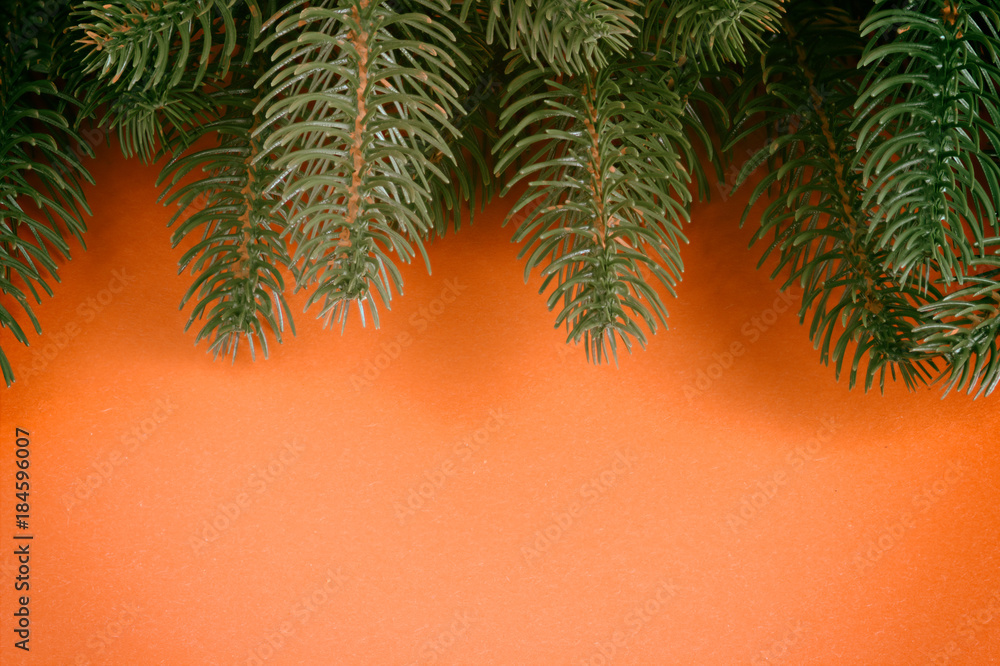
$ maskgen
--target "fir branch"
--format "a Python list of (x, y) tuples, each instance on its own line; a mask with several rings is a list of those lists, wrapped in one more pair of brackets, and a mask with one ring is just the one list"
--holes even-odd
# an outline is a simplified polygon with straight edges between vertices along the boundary
[[(952, 390), (966, 390), (969, 395), (975, 391), (975, 397), (990, 395), (1000, 383), (1000, 352), (997, 341), (1000, 336), (1000, 268), (991, 268), (1000, 265), (1000, 258), (994, 250), (993, 255), (970, 266), (974, 269), (990, 268), (965, 279), (967, 286), (954, 290), (945, 297), (923, 306), (922, 310), (934, 320), (923, 325), (917, 332), (924, 337), (919, 350), (929, 354), (940, 354), (948, 363), (947, 371), (940, 378), (945, 385), (944, 397)], [(1000, 239), (993, 238), (986, 241), (989, 246), (1000, 246)]]
[(549, 67), (557, 73), (585, 73), (592, 68), (601, 68), (613, 61), (615, 56), (625, 56), (641, 30), (640, 0), (489, 0), (490, 10), (486, 31), (487, 41), (492, 44), (497, 36), (507, 48), (519, 52), (536, 64)]
[[(984, 151), (985, 145), (1000, 146), (1000, 132), (997, 89), (1000, 84), (1000, 63), (998, 59), (1000, 16), (994, 8), (969, 0), (937, 0), (912, 8), (886, 8), (886, 0), (881, 0), (862, 26), (862, 34), (873, 36), (860, 63), (869, 71), (858, 102), (857, 144), (861, 152), (870, 154), (863, 170), (866, 183), (865, 206), (873, 208), (868, 234), (890, 249), (888, 262), (905, 282), (914, 274), (922, 286), (939, 274), (946, 284), (963, 278), (976, 257), (983, 257), (986, 229), (998, 230), (997, 196), (1000, 191), (1000, 163)], [(887, 25), (898, 26), (890, 43), (876, 41)]]
[[(85, 155), (92, 156), (90, 148), (71, 127), (67, 116), (73, 106), (73, 100), (60, 92), (50, 78), (41, 78), (28, 70), (29, 62), (45, 76), (54, 71), (53, 52), (43, 49), (33, 51), (42, 58), (25, 58), (24, 44), (5, 41), (0, 47), (0, 292), (12, 298), (28, 317), (36, 333), (41, 333), (40, 324), (31, 307), (30, 300), (41, 303), (41, 292), (53, 296), (48, 277), (59, 281), (57, 259), (70, 256), (69, 236), (75, 237), (82, 245), (86, 226), (84, 215), (91, 215), (81, 183), (94, 181), (71, 146), (80, 146)], [(10, 329), (18, 342), (29, 344), (24, 329), (4, 303), (0, 303), (0, 327)], [(0, 368), (7, 386), (15, 380), (14, 372), (4, 351), (0, 348)], [(13, 15), (11, 25), (20, 17)]]
[[(115, 2), (96, 2), (87, 0), (80, 6), (90, 22), (78, 24), (77, 29), (85, 35), (77, 40), (84, 52), (86, 72), (98, 72), (101, 79), (110, 74), (110, 82), (127, 81), (126, 87), (129, 91), (141, 83), (140, 89), (144, 90), (164, 84), (168, 89), (179, 85), (184, 74), (197, 62), (197, 70), (192, 79), (192, 90), (198, 87), (209, 72), (209, 66), (215, 60), (214, 76), (219, 79), (225, 78), (238, 45), (236, 24), (242, 11), (248, 14), (251, 25), (248, 42), (243, 50), (243, 64), (247, 63), (261, 28), (261, 11), (255, 0), (119, 0)], [(224, 41), (213, 55), (214, 37)]]
[[(171, 239), (174, 247), (199, 229), (203, 237), (186, 251), (180, 261), (180, 272), (189, 268), (197, 277), (182, 299), (181, 308), (192, 298), (197, 299), (185, 330), (202, 318), (205, 322), (195, 340), (210, 339), (209, 351), (215, 356), (232, 354), (234, 363), (241, 338), (246, 340), (254, 358), (256, 339), (266, 359), (268, 350), (265, 326), (280, 344), (286, 317), (294, 335), (294, 324), (284, 295), (285, 287), (282, 273), (291, 263), (283, 234), (287, 226), (283, 208), (277, 205), (277, 198), (265, 190), (276, 175), (261, 150), (266, 135), (253, 135), (263, 119), (253, 111), (259, 100), (252, 86), (258, 75), (237, 67), (234, 82), (208, 96), (217, 117), (199, 126), (191, 138), (216, 137), (216, 145), (179, 154), (164, 166), (157, 184), (168, 183), (160, 199), (181, 207), (169, 223), (177, 226)], [(180, 186), (180, 178), (198, 168), (203, 177)]]
[[(800, 321), (813, 309), (810, 336), (827, 365), (832, 359), (839, 379), (851, 342), (856, 343), (850, 365), (850, 387), (855, 385), (861, 363), (867, 358), (864, 386), (867, 392), (877, 376), (882, 391), (888, 372), (894, 379), (898, 371), (908, 388), (931, 379), (932, 356), (918, 349), (915, 328), (928, 321), (918, 308), (927, 302), (927, 294), (901, 283), (884, 269), (886, 254), (868, 234), (862, 175), (863, 156), (853, 150), (854, 142), (850, 130), (854, 120), (852, 109), (858, 94), (854, 65), (863, 45), (848, 15), (824, 2), (799, 2), (789, 9), (781, 37), (773, 40), (758, 66), (754, 65), (733, 104), (739, 109), (728, 147), (762, 130), (773, 133), (776, 117), (781, 128), (744, 166), (735, 184), (741, 185), (761, 162), (769, 161), (771, 166), (752, 192), (742, 220), (766, 191), (772, 195), (753, 243), (770, 234), (774, 237), (760, 261), (777, 252), (778, 262), (772, 277), (788, 272), (783, 289), (798, 281), (804, 289)], [(764, 95), (754, 94), (757, 80), (765, 85)]]
[(718, 70), (724, 62), (745, 64), (749, 55), (762, 49), (766, 35), (780, 31), (780, 20), (784, 11), (783, 0), (671, 0), (667, 2), (660, 0), (647, 0), (642, 42), (647, 50), (658, 51), (666, 45), (670, 59), (682, 64), (690, 60), (703, 70)]
[[(513, 240), (526, 243), (519, 256), (527, 256), (525, 280), (535, 268), (541, 269), (543, 293), (555, 282), (547, 304), (552, 310), (562, 301), (555, 324), (567, 326), (568, 341), (583, 341), (587, 357), (596, 362), (617, 357), (618, 341), (630, 350), (634, 339), (644, 346), (646, 339), (642, 324), (654, 332), (668, 314), (657, 291), (647, 282), (646, 270), (672, 293), (682, 269), (678, 242), (685, 240), (679, 226), (687, 217), (688, 175), (667, 137), (683, 141), (679, 131), (682, 102), (669, 88), (655, 87), (659, 65), (652, 61), (632, 61), (618, 68), (594, 69), (584, 79), (558, 83), (552, 70), (530, 70), (517, 79), (507, 95), (519, 97), (507, 106), (500, 120), (506, 130), (496, 150), (501, 153), (498, 172), (524, 155), (526, 163), (506, 187), (530, 177), (529, 187), (507, 217), (523, 216)], [(520, 129), (530, 124), (540, 125), (535, 133), (519, 140)], [(522, 90), (538, 90), (537, 81), (544, 78), (544, 87), (533, 94), (521, 95)], [(535, 109), (517, 119), (520, 108)]]
[[(242, 339), (267, 352), (268, 337), (280, 340), (288, 310), (282, 279), (287, 267), (326, 323), (345, 322), (351, 303), (378, 325), (377, 300), (387, 306), (404, 281), (396, 262), (427, 255), (422, 243), (460, 221), (463, 209), (526, 180), (528, 187), (511, 212), (527, 277), (537, 268), (557, 322), (598, 363), (645, 339), (668, 316), (654, 281), (672, 293), (682, 270), (679, 247), (694, 185), (703, 197), (709, 188), (703, 156), (722, 173), (713, 133), (729, 121), (718, 91), (746, 72), (733, 97), (738, 108), (725, 148), (766, 131), (770, 140), (738, 170), (737, 186), (765, 161), (770, 167), (752, 193), (750, 204), (771, 193), (754, 242), (771, 237), (762, 259), (777, 256), (777, 274), (804, 287), (800, 321), (811, 313), (810, 335), (823, 360), (868, 388), (898, 374), (911, 389), (945, 361), (940, 379), (950, 389), (989, 394), (1000, 382), (1000, 223), (998, 219), (1000, 115), (1000, 18), (992, 5), (974, 0), (878, 0), (866, 19), (867, 6), (811, 0), (679, 0), (663, 3), (628, 0), (290, 0), (279, 7), (273, 0), (114, 0), (85, 2), (66, 38), (45, 38), (67, 26), (32, 3), (21, 5), (0, 48), (3, 149), (0, 177), (0, 284), (39, 329), (28, 299), (39, 300), (71, 234), (82, 238), (86, 171), (65, 145), (80, 143), (70, 125), (92, 117), (117, 131), (124, 153), (150, 162), (166, 155), (163, 198), (184, 208), (171, 221), (175, 246), (200, 233), (180, 262), (196, 276), (182, 304), (195, 303), (190, 319), (215, 354), (235, 354)], [(11, 313), (0, 308), (0, 323), (24, 343), (25, 333)], [(55, 80), (83, 101), (78, 117)], [(73, 37), (83, 57), (74, 62), (64, 56)], [(0, 351), (5, 380), (13, 379), (9, 363)]]
[[(271, 55), (275, 64), (259, 83), (269, 82), (271, 90), (260, 103), (269, 118), (257, 132), (269, 131), (263, 152), (277, 154), (274, 164), (281, 174), (274, 184), (290, 207), (289, 224), (299, 287), (316, 284), (306, 306), (321, 303), (320, 317), (345, 324), (349, 304), (356, 303), (364, 323), (366, 306), (377, 327), (379, 323), (374, 294), (388, 307), (393, 290), (402, 291), (402, 277), (390, 254), (408, 262), (418, 250), (428, 260), (420, 237), (428, 232), (428, 202), (434, 177), (447, 181), (446, 173), (427, 155), (427, 146), (441, 151), (447, 161), (456, 159), (441, 132), (457, 133), (450, 121), (460, 103), (451, 80), (467, 86), (455, 68), (463, 54), (444, 45), (454, 42), (450, 29), (419, 12), (399, 13), (380, 0), (353, 0), (342, 8), (310, 7), (275, 21), (275, 32), (261, 46), (267, 49), (276, 37), (297, 32), (298, 37), (275, 48)], [(424, 35), (437, 34), (436, 43), (397, 37), (400, 26)], [(447, 13), (447, 5), (419, 2), (430, 10)]]
[[(720, 93), (729, 79), (739, 79), (730, 71), (721, 70), (708, 75), (690, 62), (683, 64), (668, 65), (662, 69), (660, 84), (679, 94), (683, 114), (679, 117), (683, 128), (680, 141), (672, 137), (667, 137), (679, 155), (686, 171), (691, 174), (699, 200), (710, 199), (711, 183), (706, 170), (706, 165), (714, 168), (717, 181), (723, 178), (722, 154), (717, 145), (720, 136), (730, 124), (730, 117)], [(661, 53), (655, 56), (658, 61), (665, 61)], [(653, 110), (661, 107), (654, 105)], [(669, 118), (660, 118), (669, 122)]]
[(255, 0), (125, 0), (116, 4), (85, 2), (81, 15), (99, 22), (76, 25), (75, 33), (85, 32), (86, 37), (77, 40), (85, 55), (72, 73), (84, 77), (75, 90), (82, 101), (82, 117), (101, 115), (99, 123), (117, 132), (120, 146), (126, 157), (139, 156), (146, 164), (189, 145), (194, 138), (187, 136), (187, 128), (196, 128), (208, 120), (211, 110), (203, 106), (205, 98), (200, 88), (205, 85), (219, 87), (227, 79), (234, 56), (238, 56), (237, 66), (245, 66), (257, 42), (261, 28), (261, 10)]
[[(138, 157), (143, 163), (150, 164), (165, 154), (172, 154), (193, 142), (201, 133), (197, 130), (212, 117), (213, 109), (202, 89), (192, 90), (186, 85), (166, 89), (130, 90), (125, 82), (109, 83), (92, 79), (79, 87), (78, 92), (82, 96), (80, 118), (96, 117), (98, 125), (116, 134), (122, 154), (127, 158)], [(196, 74), (187, 71), (180, 80), (190, 85)], [(212, 80), (216, 86), (222, 83)]]
[(448, 12), (444, 13), (411, 0), (392, 0), (391, 5), (395, 11), (403, 13), (416, 10), (428, 14), (433, 21), (446, 24), (453, 33), (451, 38), (439, 31), (427, 32), (414, 31), (405, 24), (397, 24), (391, 28), (402, 38), (423, 42), (428, 47), (447, 51), (456, 49), (467, 58), (453, 61), (456, 80), (449, 69), (437, 70), (434, 61), (413, 62), (414, 67), (427, 67), (459, 89), (469, 83), (460, 100), (453, 123), (457, 135), (450, 146), (456, 160), (449, 160), (439, 148), (418, 139), (417, 143), (432, 162), (439, 167), (444, 177), (432, 176), (429, 181), (430, 192), (427, 202), (431, 231), (440, 237), (445, 234), (450, 222), (456, 233), (460, 228), (463, 214), (468, 211), (470, 225), (474, 220), (477, 207), (481, 210), (495, 195), (498, 185), (493, 173), (492, 146), (497, 137), (495, 118), (499, 115), (499, 94), (507, 79), (502, 67), (501, 53), (486, 42), (482, 31), (474, 28), (480, 18), (477, 13), (469, 24)]

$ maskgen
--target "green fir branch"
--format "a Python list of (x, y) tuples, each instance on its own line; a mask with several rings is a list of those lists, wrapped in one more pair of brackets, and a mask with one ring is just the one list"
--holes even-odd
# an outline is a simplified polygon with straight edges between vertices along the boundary
[(672, 0), (665, 2), (661, 0), (647, 0), (642, 42), (648, 50), (658, 51), (665, 47), (671, 59), (682, 64), (691, 61), (703, 69), (719, 69), (723, 63), (745, 64), (750, 56), (762, 49), (766, 36), (780, 31), (780, 22), (784, 9), (783, 0)]
[[(926, 305), (921, 309), (934, 320), (925, 324), (917, 331), (923, 338), (919, 351), (942, 356), (949, 364), (940, 379), (945, 386), (944, 396), (952, 390), (963, 390), (978, 397), (991, 394), (1000, 382), (1000, 352), (997, 341), (1000, 336), (1000, 269), (994, 268), (1000, 264), (995, 248), (989, 257), (974, 264), (969, 268), (990, 269), (964, 279), (967, 286), (956, 289), (944, 297)], [(986, 243), (994, 248), (1000, 244), (1000, 239), (992, 238)]]
[[(646, 337), (643, 326), (655, 332), (658, 322), (666, 325), (667, 312), (659, 294), (649, 282), (647, 273), (672, 292), (683, 268), (679, 251), (679, 241), (686, 241), (679, 227), (687, 217), (689, 177), (668, 137), (683, 141), (680, 131), (681, 97), (663, 85), (654, 61), (635, 61), (619, 68), (608, 68), (565, 83), (557, 82), (554, 71), (539, 69), (524, 73), (511, 87), (501, 121), (506, 130), (496, 149), (502, 156), (497, 165), (498, 172), (522, 156), (526, 161), (506, 188), (526, 179), (530, 185), (511, 210), (508, 218), (521, 217), (513, 239), (524, 244), (520, 257), (527, 256), (525, 279), (537, 268), (543, 278), (540, 293), (552, 288), (547, 305), (557, 311), (556, 326), (566, 324), (569, 342), (583, 342), (587, 357), (598, 363), (616, 357), (619, 341), (630, 350), (634, 340), (645, 347)], [(533, 124), (541, 127), (520, 139), (522, 128)], [(519, 119), (516, 114), (523, 108), (532, 110)], [(521, 89), (537, 93), (520, 95)]]
[(83, 80), (74, 88), (83, 105), (81, 117), (98, 117), (100, 125), (115, 132), (124, 157), (138, 156), (146, 164), (194, 141), (186, 132), (207, 122), (211, 111), (204, 107), (203, 86), (221, 87), (227, 79), (235, 55), (237, 67), (245, 66), (257, 43), (262, 24), (261, 9), (254, 0), (190, 0), (161, 2), (126, 0), (115, 4), (85, 2), (79, 16), (96, 22), (79, 24), (73, 32), (86, 35), (76, 40), (83, 57), (72, 72)]
[(628, 54), (632, 43), (641, 31), (640, 0), (489, 0), (489, 14), (486, 33), (488, 43), (498, 40), (511, 50), (520, 52), (530, 61), (559, 73), (571, 73), (582, 74), (593, 68), (601, 68)]
[(115, 83), (124, 80), (128, 91), (137, 87), (144, 91), (162, 84), (167, 88), (179, 86), (185, 73), (196, 67), (190, 90), (196, 89), (210, 72), (217, 79), (225, 79), (239, 42), (237, 25), (241, 12), (247, 15), (251, 24), (248, 42), (243, 49), (243, 65), (247, 63), (256, 43), (262, 22), (261, 9), (254, 0), (120, 0), (109, 2), (87, 0), (81, 4), (81, 12), (88, 22), (81, 22), (76, 28), (83, 35), (77, 40), (83, 50), (86, 71), (99, 73), (99, 78)]
[[(933, 380), (980, 397), (1000, 386), (1000, 222), (997, 205), (1000, 188), (1000, 12), (984, 0), (675, 0), (461, 0), (88, 0), (75, 5), (33, 1), (0, 6), (4, 40), (0, 52), (0, 323), (26, 344), (24, 318), (40, 330), (30, 301), (41, 302), (73, 237), (83, 241), (87, 173), (79, 159), (91, 151), (74, 130), (91, 121), (115, 133), (125, 156), (162, 164), (162, 199), (180, 207), (169, 223), (193, 281), (181, 304), (214, 355), (235, 355), (245, 341), (253, 357), (293, 326), (284, 293), (288, 273), (326, 324), (345, 324), (351, 306), (375, 322), (404, 284), (399, 263), (426, 256), (425, 243), (453, 228), (499, 193), (524, 188), (510, 213), (527, 278), (537, 270), (555, 320), (595, 363), (615, 358), (667, 322), (661, 291), (673, 293), (682, 269), (679, 249), (693, 196), (709, 197), (711, 168), (723, 180), (722, 157), (757, 142), (720, 188), (756, 180), (743, 220), (766, 197), (754, 243), (766, 242), (761, 261), (776, 259), (774, 276), (804, 288), (799, 315), (823, 361), (867, 389), (899, 376), (908, 388)], [(13, 382), (13, 368), (0, 349), (4, 379)]]
[(983, 148), (1000, 144), (1000, 132), (997, 91), (1000, 84), (1000, 62), (998, 58), (1000, 17), (993, 7), (968, 0), (933, 0), (912, 8), (890, 8), (886, 0), (880, 1), (861, 27), (862, 35), (878, 36), (891, 26), (889, 43), (871, 39), (860, 63), (868, 72), (856, 105), (860, 110), (856, 124), (858, 149), (866, 155), (864, 205), (872, 210), (868, 237), (878, 239), (878, 247), (889, 247), (888, 262), (904, 282), (914, 276), (922, 286), (939, 276), (947, 284), (964, 278), (967, 267), (984, 254), (986, 234), (998, 231), (997, 200), (1000, 189), (1000, 163)]
[(434, 6), (408, 0), (391, 0), (391, 6), (398, 12), (416, 11), (427, 14), (433, 21), (447, 25), (451, 32), (414, 30), (406, 23), (395, 24), (392, 28), (402, 38), (425, 43), (430, 48), (448, 51), (455, 49), (467, 58), (454, 60), (447, 68), (441, 69), (432, 59), (412, 63), (416, 67), (429, 67), (428, 71), (454, 83), (460, 97), (452, 122), (457, 133), (449, 143), (455, 160), (448, 160), (443, 151), (436, 147), (417, 140), (423, 152), (441, 171), (443, 178), (435, 174), (429, 181), (430, 192), (427, 201), (430, 231), (442, 238), (450, 225), (457, 233), (461, 226), (463, 215), (468, 212), (470, 225), (474, 220), (477, 208), (481, 211), (496, 194), (499, 186), (493, 176), (492, 147), (497, 138), (496, 119), (499, 114), (499, 98), (506, 79), (499, 50), (487, 43), (482, 31), (474, 29), (479, 15), (469, 25), (450, 12), (441, 12)]
[[(854, 65), (864, 46), (850, 17), (828, 2), (798, 2), (790, 9), (781, 35), (773, 39), (759, 63), (748, 69), (747, 79), (732, 103), (738, 110), (727, 149), (744, 139), (766, 133), (769, 140), (746, 162), (735, 183), (740, 186), (761, 163), (770, 166), (753, 190), (742, 221), (761, 197), (771, 194), (753, 243), (772, 237), (760, 263), (775, 253), (778, 260), (772, 276), (786, 275), (784, 289), (797, 282), (803, 287), (800, 321), (812, 310), (810, 334), (824, 364), (834, 361), (837, 379), (849, 360), (849, 386), (854, 387), (864, 360), (864, 388), (868, 391), (877, 377), (883, 392), (887, 374), (894, 379), (898, 373), (909, 388), (929, 380), (934, 366), (932, 357), (918, 349), (919, 336), (914, 329), (928, 320), (918, 309), (927, 302), (927, 293), (902, 283), (886, 270), (887, 253), (869, 236), (866, 222), (869, 216), (863, 189), (863, 156), (855, 151), (851, 130), (859, 80)], [(762, 83), (764, 93), (755, 92)]]
[[(170, 160), (163, 168), (157, 184), (168, 183), (161, 199), (181, 207), (169, 222), (175, 229), (171, 240), (175, 247), (200, 230), (202, 238), (190, 246), (180, 260), (181, 273), (188, 268), (197, 276), (181, 301), (182, 309), (192, 298), (196, 301), (185, 330), (198, 320), (205, 320), (195, 340), (208, 339), (213, 356), (232, 354), (234, 363), (240, 340), (246, 340), (253, 358), (258, 345), (266, 358), (268, 331), (280, 344), (286, 318), (294, 335), (294, 325), (285, 296), (284, 272), (291, 263), (284, 233), (287, 227), (285, 212), (275, 195), (266, 191), (276, 174), (261, 149), (267, 135), (254, 135), (263, 118), (253, 112), (259, 99), (252, 86), (258, 75), (237, 67), (233, 84), (208, 96), (217, 117), (199, 126), (192, 139), (214, 138), (210, 147), (189, 149)], [(194, 171), (200, 178), (183, 184), (180, 179)]]
[[(50, 280), (59, 281), (58, 260), (70, 257), (69, 237), (74, 237), (84, 248), (85, 216), (91, 214), (82, 185), (94, 182), (77, 153), (92, 157), (92, 151), (71, 126), (74, 101), (59, 90), (52, 75), (58, 65), (58, 53), (44, 45), (56, 42), (51, 33), (58, 24), (40, 21), (34, 3), (26, 3), (13, 13), (0, 12), (11, 31), (0, 47), (0, 291), (24, 312), (36, 333), (43, 332), (30, 302), (41, 303), (42, 293), (53, 296)], [(28, 339), (24, 329), (5, 299), (0, 304), (0, 328), (9, 329), (18, 342), (27, 345)], [(14, 371), (4, 351), (0, 348), (0, 368), (7, 386), (15, 381)], [(24, 27), (29, 19), (36, 22), (29, 38)]]
[[(430, 230), (428, 205), (434, 179), (448, 180), (446, 173), (428, 155), (428, 146), (440, 151), (448, 162), (456, 159), (442, 133), (458, 134), (451, 121), (460, 105), (455, 85), (467, 87), (456, 67), (466, 56), (447, 45), (455, 40), (447, 25), (419, 12), (398, 13), (388, 1), (354, 0), (336, 8), (308, 7), (273, 22), (275, 33), (260, 46), (268, 49), (276, 37), (294, 33), (298, 36), (276, 47), (271, 56), (274, 66), (259, 82), (271, 89), (259, 104), (268, 117), (257, 133), (268, 132), (262, 154), (275, 154), (274, 165), (280, 174), (273, 184), (289, 208), (290, 239), (295, 248), (293, 262), (299, 287), (313, 286), (306, 307), (321, 303), (320, 318), (346, 326), (348, 307), (355, 302), (364, 323), (367, 311), (378, 327), (377, 298), (388, 307), (393, 291), (402, 292), (402, 276), (391, 255), (408, 263), (418, 251), (428, 261), (421, 238)], [(437, 46), (398, 36), (401, 29), (435, 37)], [(448, 5), (418, 2), (429, 10), (447, 13)]]

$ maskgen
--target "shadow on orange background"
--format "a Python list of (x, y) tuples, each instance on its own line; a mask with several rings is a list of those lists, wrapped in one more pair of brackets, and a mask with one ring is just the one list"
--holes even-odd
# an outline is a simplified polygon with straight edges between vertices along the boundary
[[(512, 199), (497, 202), (471, 226), (430, 246), (432, 276), (419, 262), (405, 268), (405, 295), (395, 298), (379, 329), (362, 329), (354, 312), (345, 334), (322, 328), (299, 294), (291, 298), (298, 334), (272, 346), (269, 360), (212, 361), (177, 307), (192, 278), (176, 272), (181, 250), (170, 248), (169, 211), (156, 203), (155, 172), (101, 150), (87, 247), (64, 265), (55, 296), (36, 309), (44, 330), (26, 349), (4, 331), (3, 345), (20, 377), (2, 398), (2, 661), (6, 664), (864, 664), (1000, 664), (1000, 516), (997, 396), (984, 399), (890, 386), (883, 396), (838, 384), (764, 270), (755, 270), (759, 248), (746, 249), (753, 228), (737, 229), (743, 198), (695, 206), (677, 299), (667, 299), (670, 328), (615, 367), (588, 365), (580, 348), (566, 347), (534, 279), (525, 286), (510, 229), (499, 226)], [(17, 426), (31, 432), (30, 653), (15, 649), (14, 439)]]

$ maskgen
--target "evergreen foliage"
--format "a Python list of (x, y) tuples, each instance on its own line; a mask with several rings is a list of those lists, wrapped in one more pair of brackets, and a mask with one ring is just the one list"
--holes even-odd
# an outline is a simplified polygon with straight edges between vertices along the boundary
[[(187, 327), (200, 318), (208, 317), (196, 339), (211, 338), (210, 349), (216, 355), (232, 352), (234, 362), (240, 339), (245, 338), (254, 357), (256, 340), (266, 357), (267, 345), (264, 324), (280, 343), (285, 317), (294, 332), (294, 325), (285, 297), (285, 285), (281, 270), (289, 268), (291, 261), (283, 232), (287, 227), (287, 213), (267, 187), (278, 175), (267, 159), (263, 145), (267, 135), (253, 136), (263, 124), (260, 114), (254, 112), (258, 101), (252, 84), (259, 78), (250, 67), (239, 66), (230, 85), (204, 95), (213, 118), (199, 125), (189, 138), (195, 145), (179, 152), (163, 166), (159, 182), (169, 183), (161, 198), (180, 207), (169, 223), (175, 227), (172, 240), (175, 247), (191, 233), (201, 229), (203, 237), (179, 259), (182, 272), (189, 266), (196, 278), (181, 302), (181, 308), (194, 296), (198, 297)], [(178, 182), (191, 171), (203, 177), (182, 185)], [(205, 147), (197, 146), (202, 137), (218, 139)]]
[[(242, 340), (254, 356), (295, 326), (285, 296), (293, 284), (324, 323), (345, 327), (350, 309), (375, 324), (404, 286), (399, 264), (421, 256), (430, 270), (426, 249), (499, 193), (522, 192), (510, 213), (527, 278), (537, 271), (554, 320), (594, 363), (612, 360), (667, 322), (666, 293), (673, 294), (683, 271), (681, 247), (692, 201), (720, 188), (751, 186), (743, 224), (757, 201), (766, 202), (752, 242), (777, 263), (773, 277), (804, 289), (799, 314), (823, 361), (867, 389), (898, 377), (911, 389), (926, 382), (985, 396), (1000, 383), (1000, 223), (996, 214), (1000, 192), (1000, 16), (991, 3), (968, 0), (389, 0), (132, 0), (40, 2), (4, 4), (5, 43), (0, 46), (0, 325), (27, 345), (24, 317), (40, 332), (32, 307), (58, 278), (57, 259), (69, 256), (71, 237), (84, 242), (88, 174), (79, 157), (90, 153), (78, 133), (87, 122), (115, 131), (123, 154), (159, 166), (163, 203), (178, 207), (168, 223), (193, 281), (182, 302), (212, 354), (235, 356)], [(0, 365), (9, 386), (15, 373), (0, 349)]]
[[(562, 302), (555, 324), (566, 323), (571, 342), (583, 341), (587, 355), (597, 362), (615, 356), (619, 339), (630, 350), (633, 338), (643, 345), (646, 340), (640, 322), (652, 330), (668, 316), (661, 298), (642, 273), (644, 267), (672, 292), (682, 270), (679, 248), (681, 222), (687, 219), (688, 177), (671, 142), (686, 142), (677, 118), (684, 112), (680, 96), (669, 87), (662, 62), (637, 58), (572, 79), (573, 86), (557, 82), (553, 70), (530, 68), (513, 82), (506, 97), (519, 98), (506, 104), (500, 123), (510, 127), (495, 148), (504, 155), (497, 165), (498, 170), (530, 151), (525, 165), (510, 179), (509, 187), (528, 177), (532, 183), (511, 210), (510, 218), (525, 209), (527, 213), (515, 232), (514, 241), (526, 241), (521, 255), (527, 254), (526, 277), (534, 267), (541, 267), (543, 292), (555, 279), (555, 287), (547, 302), (551, 310)], [(537, 125), (534, 131), (517, 141), (523, 127)], [(537, 108), (513, 123), (523, 108)], [(520, 94), (532, 88), (535, 94)]]
[[(94, 181), (71, 146), (83, 146), (89, 154), (89, 149), (71, 125), (69, 118), (76, 101), (55, 83), (62, 53), (56, 47), (59, 22), (29, 3), (3, 6), (0, 21), (21, 28), (16, 32), (8, 32), (0, 45), (0, 230), (0, 290), (26, 314), (36, 332), (42, 332), (29, 300), (41, 303), (41, 291), (53, 296), (49, 280), (59, 280), (56, 259), (70, 256), (68, 236), (76, 237), (82, 245), (86, 225), (84, 214), (90, 214), (81, 183)], [(21, 325), (5, 304), (0, 304), (0, 327), (11, 330), (16, 340), (27, 345), (27, 337)], [(8, 385), (14, 380), (13, 370), (4, 352), (0, 348), (0, 368)]]
[[(894, 378), (897, 371), (909, 387), (929, 376), (930, 359), (915, 349), (914, 327), (926, 319), (918, 310), (927, 300), (919, 289), (898, 279), (886, 266), (890, 254), (868, 232), (867, 221), (872, 214), (870, 201), (863, 196), (865, 155), (856, 150), (852, 132), (859, 82), (855, 66), (865, 45), (847, 13), (836, 7), (802, 2), (789, 11), (782, 34), (750, 68), (736, 98), (740, 109), (735, 119), (731, 144), (755, 132), (770, 132), (770, 139), (743, 167), (736, 182), (740, 185), (759, 164), (768, 162), (768, 170), (751, 194), (751, 205), (769, 191), (770, 199), (754, 241), (773, 236), (763, 255), (778, 254), (780, 259), (772, 277), (785, 276), (785, 288), (797, 282), (804, 288), (800, 319), (812, 311), (810, 334), (825, 363), (834, 358), (838, 378), (845, 360), (850, 360), (850, 385), (855, 384), (860, 363), (866, 355), (865, 389), (869, 389), (877, 375), (882, 387), (888, 370)], [(857, 342), (852, 360), (846, 357), (850, 341)], [(757, 90), (757, 81), (765, 82), (763, 95)]]

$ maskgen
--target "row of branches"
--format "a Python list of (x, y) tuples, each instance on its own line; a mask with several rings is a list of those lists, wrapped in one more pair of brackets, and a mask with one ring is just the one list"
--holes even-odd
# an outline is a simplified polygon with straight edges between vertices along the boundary
[[(811, 0), (464, 0), (458, 4), (431, 0), (123, 0), (69, 3), (20, 3), (0, 51), (0, 268), (0, 324), (26, 345), (28, 338), (8, 306), (16, 304), (40, 331), (31, 307), (58, 277), (55, 262), (85, 230), (87, 170), (72, 147), (88, 121), (114, 130), (124, 155), (160, 165), (164, 202), (179, 207), (170, 222), (175, 246), (185, 243), (180, 270), (192, 272), (190, 321), (215, 355), (236, 354), (241, 340), (254, 352), (294, 326), (285, 295), (288, 276), (325, 323), (345, 326), (350, 310), (375, 323), (404, 285), (399, 265), (421, 256), (430, 271), (425, 247), (496, 196), (518, 187), (522, 192), (509, 214), (528, 277), (537, 271), (557, 325), (596, 362), (608, 361), (666, 324), (665, 293), (673, 294), (683, 270), (680, 250), (693, 199), (748, 182), (755, 184), (743, 220), (758, 200), (767, 200), (754, 241), (767, 241), (761, 261), (777, 256), (774, 276), (804, 289), (799, 313), (825, 363), (834, 362), (838, 378), (847, 360), (852, 387), (863, 373), (865, 389), (898, 373), (908, 386), (940, 380), (950, 389), (989, 394), (1000, 381), (997, 146), (1000, 19), (990, 5), (964, 0), (886, 0), (848, 3)], [(8, 385), (14, 372), (0, 349), (0, 363)]]

